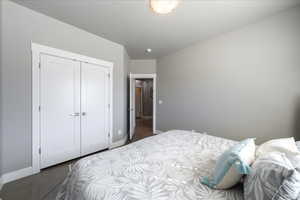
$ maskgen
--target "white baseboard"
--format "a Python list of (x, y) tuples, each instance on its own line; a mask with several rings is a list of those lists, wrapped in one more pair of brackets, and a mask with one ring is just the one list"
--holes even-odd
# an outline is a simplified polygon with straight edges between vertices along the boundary
[(16, 180), (29, 176), (33, 174), (33, 169), (32, 167), (28, 167), (28, 168), (21, 169), (16, 171), (10, 172), (2, 175), (2, 184), (5, 184), (10, 182)]
[(159, 130), (155, 130), (153, 134), (155, 135), (163, 133), (163, 131)]
[(109, 149), (113, 149), (117, 147), (123, 146), (127, 141), (127, 134), (124, 138), (116, 142), (113, 142), (109, 148)]

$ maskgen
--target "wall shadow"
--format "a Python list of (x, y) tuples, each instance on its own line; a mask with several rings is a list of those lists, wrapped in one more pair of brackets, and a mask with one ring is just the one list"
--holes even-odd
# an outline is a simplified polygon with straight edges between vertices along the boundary
[(296, 108), (295, 110), (294, 121), (293, 134), (296, 141), (299, 141), (300, 139), (300, 98), (299, 96), (296, 100), (295, 105), (296, 103), (295, 108)]

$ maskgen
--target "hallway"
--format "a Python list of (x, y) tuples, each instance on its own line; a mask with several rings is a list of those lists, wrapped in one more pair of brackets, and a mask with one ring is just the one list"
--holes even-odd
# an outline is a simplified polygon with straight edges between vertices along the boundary
[(133, 136), (132, 141), (133, 142), (140, 140), (147, 137), (153, 136), (152, 123), (152, 119), (136, 119), (136, 125), (135, 132)]

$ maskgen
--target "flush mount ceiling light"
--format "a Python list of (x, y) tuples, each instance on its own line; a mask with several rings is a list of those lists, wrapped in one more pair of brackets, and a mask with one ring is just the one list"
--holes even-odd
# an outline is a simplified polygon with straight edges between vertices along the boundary
[(155, 13), (162, 14), (167, 14), (173, 11), (179, 4), (180, 0), (149, 0), (150, 6), (150, 7)]

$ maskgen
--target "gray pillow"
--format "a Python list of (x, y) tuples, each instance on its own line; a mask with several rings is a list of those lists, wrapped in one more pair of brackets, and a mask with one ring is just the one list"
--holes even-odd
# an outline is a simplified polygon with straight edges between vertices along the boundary
[(296, 145), (299, 151), (300, 151), (300, 141), (296, 141)]
[(272, 152), (260, 157), (253, 163), (252, 168), (250, 174), (246, 176), (244, 183), (244, 194), (245, 200), (296, 200), (300, 193), (300, 169), (296, 168), (296, 170), (291, 163), (283, 153), (276, 152)]

